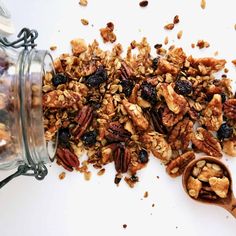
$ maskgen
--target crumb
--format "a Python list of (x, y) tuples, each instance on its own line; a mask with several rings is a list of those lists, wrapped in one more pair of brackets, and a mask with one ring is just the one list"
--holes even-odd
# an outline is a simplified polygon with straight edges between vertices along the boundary
[(127, 228), (127, 224), (123, 224), (123, 228), (126, 229)]
[(232, 63), (236, 66), (236, 59), (235, 59), (231, 61), (233, 62)]
[(142, 1), (140, 2), (139, 3), (140, 8), (141, 7), (145, 7), (148, 6), (148, 1)]
[(67, 173), (63, 172), (59, 174), (59, 179), (62, 180), (65, 178), (66, 174)]
[(86, 0), (80, 0), (79, 3), (81, 6), (87, 6), (88, 5), (88, 1)]
[(167, 45), (169, 41), (168, 36), (166, 36), (164, 40), (164, 44)]
[(195, 45), (200, 49), (206, 48), (210, 47), (210, 44), (206, 41), (202, 40), (198, 40), (197, 44)]
[(149, 214), (152, 215), (152, 213)]
[(195, 48), (195, 44), (193, 42), (191, 45), (192, 48)]
[(206, 0), (201, 0), (201, 8), (204, 9), (206, 8)]
[(155, 204), (153, 202), (152, 207), (155, 207)]
[(170, 23), (166, 25), (165, 24), (164, 29), (169, 30), (175, 29), (174, 28), (174, 23)]
[(158, 179), (160, 179), (160, 177), (158, 176), (155, 177)]
[(88, 181), (91, 179), (92, 173), (89, 171), (85, 172), (84, 173), (84, 178), (87, 182)]
[(219, 52), (217, 51), (215, 51), (214, 54), (214, 56), (218, 56)]
[(99, 170), (97, 174), (98, 176), (102, 176), (105, 172), (105, 169), (103, 168)]
[(116, 36), (113, 31), (114, 31), (114, 24), (112, 22), (108, 22), (106, 27), (105, 28), (101, 28), (100, 30), (100, 34), (103, 39), (104, 44), (105, 43), (109, 42), (114, 43), (116, 40)]
[(178, 229), (178, 226), (174, 227), (177, 229)]
[(183, 31), (181, 29), (177, 34), (177, 38), (180, 39), (182, 38)]
[(224, 73), (228, 73), (229, 71), (226, 67), (224, 70)]
[(146, 198), (147, 198), (149, 194), (147, 190), (146, 192), (145, 192), (143, 197)]
[(58, 48), (57, 47), (56, 45), (52, 45), (54, 46), (50, 46), (50, 50), (53, 51), (54, 51)]
[(176, 15), (173, 20), (173, 22), (174, 24), (178, 24), (179, 22), (179, 17), (180, 16)]
[(85, 19), (81, 19), (81, 23), (84, 25), (88, 25), (89, 23), (89, 21)]
[(229, 219), (229, 216), (227, 214), (226, 219)]
[(235, 23), (234, 28), (236, 31), (236, 25)]

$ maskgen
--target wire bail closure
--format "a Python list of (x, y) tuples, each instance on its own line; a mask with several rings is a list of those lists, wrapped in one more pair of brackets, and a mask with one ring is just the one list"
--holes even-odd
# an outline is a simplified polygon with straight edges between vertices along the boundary
[[(45, 166), (43, 162), (37, 163), (34, 162), (31, 157), (27, 153), (27, 159), (29, 163), (29, 165), (25, 164), (19, 165), (17, 171), (0, 182), (0, 189), (4, 186), (10, 181), (15, 178), (22, 175), (25, 176), (33, 176), (38, 180), (43, 180), (48, 173), (47, 167)], [(0, 44), (4, 45), (6, 47), (11, 47), (17, 49), (23, 47), (26, 51), (30, 46), (32, 50), (38, 44), (35, 44), (35, 40), (38, 36), (38, 32), (35, 30), (31, 30), (27, 28), (23, 28), (18, 34), (16, 40), (11, 42), (5, 37), (0, 37)]]

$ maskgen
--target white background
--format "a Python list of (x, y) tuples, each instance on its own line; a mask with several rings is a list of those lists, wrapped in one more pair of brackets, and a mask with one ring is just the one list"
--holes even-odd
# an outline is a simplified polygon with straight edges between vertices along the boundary
[[(80, 235), (87, 236), (110, 236), (135, 235), (139, 236), (174, 235), (194, 235), (234, 236), (236, 231), (236, 220), (223, 209), (194, 202), (182, 191), (181, 178), (172, 179), (166, 175), (164, 168), (157, 160), (151, 158), (150, 165), (139, 174), (140, 181), (134, 189), (129, 189), (124, 182), (117, 188), (113, 183), (115, 170), (113, 166), (108, 166), (104, 176), (98, 177), (94, 170), (91, 182), (86, 182), (79, 173), (68, 173), (63, 181), (58, 180), (58, 175), (63, 169), (55, 164), (49, 166), (49, 174), (43, 182), (39, 182), (31, 178), (21, 177), (13, 181), (0, 191), (0, 236), (76, 236)], [(24, 26), (39, 30), (38, 48), (47, 49), (55, 43), (59, 48), (53, 56), (70, 50), (69, 41), (77, 36), (83, 38), (90, 42), (95, 38), (100, 42), (99, 28), (104, 27), (109, 20), (114, 23), (118, 41), (127, 46), (134, 39), (139, 40), (146, 35), (151, 44), (162, 43), (165, 36), (169, 36), (170, 42), (182, 46), (187, 53), (196, 56), (213, 56), (215, 51), (219, 51), (219, 58), (226, 58), (229, 62), (236, 57), (236, 32), (233, 27), (236, 22), (236, 4), (235, 0), (218, 1), (214, 0), (207, 0), (207, 5), (205, 10), (200, 9), (200, 0), (149, 0), (149, 6), (143, 9), (138, 6), (139, 0), (89, 0), (88, 7), (81, 7), (76, 0), (4, 0), (11, 12), (17, 32)], [(204, 39), (211, 43), (211, 48), (204, 50), (192, 49), (190, 45), (200, 39)], [(171, 22), (176, 13), (180, 16), (180, 22), (172, 32), (166, 32), (162, 27), (167, 23)], [(231, 168), (234, 181), (236, 184), (236, 159), (230, 158), (224, 158), (225, 163)], [(234, 79), (236, 75), (235, 69), (230, 63), (226, 66), (230, 69), (229, 76)], [(83, 26), (79, 20), (84, 17), (90, 21), (90, 26)], [(176, 39), (176, 35), (179, 30), (183, 30), (183, 37), (180, 41)], [(142, 199), (145, 191), (149, 191), (149, 198)], [(123, 230), (122, 224), (128, 224), (127, 228)], [(10, 173), (1, 173), (1, 178)], [(151, 207), (154, 202), (155, 207)], [(156, 178), (157, 174), (160, 178)]]

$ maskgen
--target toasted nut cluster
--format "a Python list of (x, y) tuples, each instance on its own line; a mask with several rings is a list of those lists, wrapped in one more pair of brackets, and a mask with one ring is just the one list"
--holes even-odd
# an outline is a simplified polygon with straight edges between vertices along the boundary
[[(118, 184), (122, 178), (132, 187), (138, 180), (137, 173), (148, 164), (150, 152), (165, 165), (168, 174), (173, 177), (181, 175), (189, 162), (195, 158), (195, 151), (200, 151), (216, 157), (222, 157), (221, 143), (225, 153), (235, 154), (235, 100), (230, 84), (230, 79), (225, 77), (220, 80), (215, 79), (214, 74), (224, 68), (226, 60), (211, 58), (195, 58), (186, 55), (182, 48), (171, 47), (167, 51), (160, 45), (155, 45), (157, 52), (161, 54), (155, 57), (151, 57), (151, 48), (145, 37), (141, 42), (132, 41), (123, 57), (123, 47), (118, 43), (109, 51), (103, 51), (95, 40), (90, 46), (82, 39), (71, 40), (72, 54), (63, 54), (53, 62), (57, 73), (54, 77), (49, 73), (45, 75), (43, 83), (43, 101), (45, 133), (47, 140), (52, 139), (58, 130), (59, 143), (57, 158), (59, 164), (70, 171), (76, 170), (86, 174), (85, 179), (92, 175), (88, 170), (89, 165), (101, 170), (107, 163), (113, 163), (116, 173), (115, 183)], [(190, 185), (198, 185), (197, 190), (191, 191), (193, 196), (198, 196), (202, 190), (199, 182), (203, 182), (204, 178), (208, 180), (209, 174), (206, 166), (203, 170), (195, 168)], [(100, 31), (105, 41), (116, 41), (113, 33), (114, 27), (113, 23), (108, 23), (106, 28)], [(78, 161), (85, 150), (88, 158), (85, 162)], [(224, 177), (213, 172), (211, 177), (220, 178)], [(179, 20), (177, 15), (172, 24), (177, 24)], [(211, 183), (217, 186), (218, 180), (213, 179)], [(4, 97), (1, 101), (0, 105), (4, 107)], [(199, 173), (199, 180), (194, 180)]]
[(188, 178), (187, 185), (187, 189), (190, 196), (196, 199), (209, 200), (216, 200), (222, 198), (226, 198), (229, 190), (230, 182), (226, 172), (217, 164), (208, 162), (204, 160), (199, 160), (193, 168), (190, 177)]

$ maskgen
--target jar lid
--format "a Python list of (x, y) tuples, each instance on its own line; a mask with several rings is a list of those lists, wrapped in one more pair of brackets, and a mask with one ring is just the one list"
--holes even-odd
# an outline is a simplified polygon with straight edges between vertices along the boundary
[(11, 15), (9, 11), (7, 9), (0, 0), (0, 34), (2, 35), (6, 35), (13, 34), (15, 30), (13, 24), (11, 20)]

